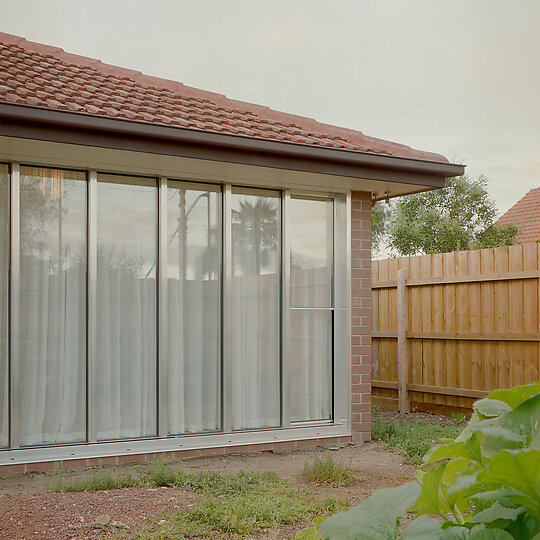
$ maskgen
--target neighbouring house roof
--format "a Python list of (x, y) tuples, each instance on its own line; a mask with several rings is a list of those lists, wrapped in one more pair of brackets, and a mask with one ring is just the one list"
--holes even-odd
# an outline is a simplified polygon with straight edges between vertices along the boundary
[(531, 190), (507, 211), (497, 222), (498, 225), (504, 225), (513, 224), (519, 227), (519, 232), (516, 238), (519, 243), (540, 241), (540, 187)]
[[(295, 169), (437, 187), (443, 187), (445, 178), (462, 174), (463, 166), (450, 164), (444, 156), (413, 149), (405, 145), (367, 136), (361, 132), (318, 122), (312, 119), (273, 110), (267, 107), (228, 98), (222, 95), (187, 86), (182, 83), (146, 75), (136, 71), (102, 63), (98, 60), (71, 54), (59, 48), (28, 41), (20, 37), (0, 32), (0, 129), (0, 135), (28, 137), (32, 135), (43, 140), (100, 146), (100, 141), (110, 141), (115, 130), (115, 141), (146, 138), (145, 151), (167, 153), (207, 159), (230, 160), (230, 152), (255, 152), (260, 160), (256, 163), (250, 158), (238, 158), (238, 162), (277, 166)], [(110, 147), (129, 149), (142, 147), (115, 142)], [(178, 147), (190, 144), (192, 149), (181, 154)], [(394, 178), (382, 173), (382, 169), (395, 171)], [(76, 128), (83, 130), (86, 138), (77, 137)], [(227, 145), (231, 149), (227, 155), (218, 153)], [(316, 160), (318, 165), (303, 166), (310, 160)], [(27, 127), (23, 135), (20, 125)], [(157, 140), (162, 146), (156, 150)], [(98, 144), (98, 132), (102, 135)]]

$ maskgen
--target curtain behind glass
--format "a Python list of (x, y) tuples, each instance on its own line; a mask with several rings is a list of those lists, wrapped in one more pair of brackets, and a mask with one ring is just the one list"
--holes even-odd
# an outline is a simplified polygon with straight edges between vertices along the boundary
[(0, 447), (9, 445), (8, 428), (8, 384), (9, 380), (8, 373), (8, 324), (9, 302), (8, 288), (9, 282), (9, 259), (10, 242), (9, 233), (10, 229), (9, 224), (9, 170), (7, 165), (0, 164)]
[(219, 190), (169, 181), (167, 195), (167, 262), (168, 330), (167, 388), (167, 414), (169, 434), (193, 433), (220, 430), (220, 337), (221, 305), (220, 301), (221, 249), (220, 205), (221, 195)]
[(232, 335), (232, 385), (233, 429), (272, 427), (280, 424), (280, 408), (279, 404), (280, 388), (279, 378), (280, 352), (280, 252), (281, 248), (280, 227), (280, 199), (278, 193), (262, 190), (245, 190), (237, 188), (232, 191), (232, 313), (231, 329)]
[(332, 310), (292, 310), (290, 318), (289, 337), (290, 342), (289, 355), (289, 364), (291, 399), (291, 422), (325, 420), (330, 419), (332, 415), (332, 384), (333, 380), (332, 369)]
[(93, 381), (96, 392), (97, 439), (115, 439), (156, 435), (156, 327), (157, 285), (156, 281), (157, 259), (157, 190), (155, 181), (143, 179), (110, 175), (98, 175), (97, 194), (97, 336), (96, 349), (97, 379)]
[(20, 289), (19, 354), (16, 364), (14, 383), (17, 387), (15, 394), (18, 398), (15, 414), (18, 419), (22, 445), (82, 441), (86, 439), (86, 278), (87, 188), (85, 173), (72, 171), (25, 167), (20, 168)]

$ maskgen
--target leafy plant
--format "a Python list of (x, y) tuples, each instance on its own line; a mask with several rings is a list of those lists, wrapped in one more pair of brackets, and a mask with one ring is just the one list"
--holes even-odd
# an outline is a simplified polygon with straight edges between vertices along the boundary
[(351, 484), (356, 479), (351, 470), (349, 465), (333, 460), (332, 456), (328, 453), (324, 459), (318, 455), (312, 463), (306, 462), (304, 466), (304, 473), (309, 480), (328, 483), (341, 486), (346, 486)]
[[(318, 522), (298, 534), (298, 538), (350, 539), (363, 540), (380, 539), (425, 540), (540, 540), (540, 382), (509, 389), (491, 392), (487, 398), (476, 401), (471, 419), (465, 429), (454, 441), (435, 446), (424, 456), (424, 468), (416, 472), (417, 482), (377, 492), (357, 506)], [(400, 534), (401, 520), (407, 511), (414, 513), (414, 521)]]

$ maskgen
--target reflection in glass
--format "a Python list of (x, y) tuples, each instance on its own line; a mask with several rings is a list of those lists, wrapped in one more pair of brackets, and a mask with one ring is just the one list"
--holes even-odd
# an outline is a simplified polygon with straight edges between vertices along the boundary
[(247, 190), (233, 188), (231, 204), (232, 210), (232, 315), (231, 328), (232, 332), (233, 400), (233, 428), (239, 429), (269, 427), (279, 425), (280, 419), (279, 396), (280, 322), (280, 201), (278, 193), (262, 190)]
[(8, 325), (9, 303), (8, 285), (9, 285), (9, 258), (10, 242), (9, 233), (10, 229), (9, 224), (9, 171), (8, 166), (4, 164), (0, 164), (0, 448), (9, 445), (8, 426), (8, 385), (9, 381), (8, 372)]
[(289, 370), (291, 394), (291, 422), (324, 420), (332, 418), (332, 312), (328, 310), (291, 310), (289, 327), (290, 345)]
[(86, 271), (87, 188), (85, 173), (72, 171), (25, 167), (20, 168), (20, 312), (18, 344), (19, 350), (14, 383), (18, 388), (17, 416), (19, 420), (21, 444), (28, 445), (47, 443), (83, 441), (86, 437)]
[(93, 381), (96, 389), (98, 439), (113, 439), (156, 435), (156, 414), (156, 323), (157, 285), (156, 281), (157, 259), (157, 190), (155, 181), (143, 179), (110, 175), (98, 175), (97, 194), (97, 316), (96, 368), (97, 379)]
[(220, 278), (221, 256), (220, 191), (215, 189), (169, 181), (167, 195), (167, 265), (168, 329), (167, 400), (168, 434), (176, 434), (220, 430)]
[(313, 199), (291, 198), (290, 203), (290, 263), (291, 307), (332, 307), (333, 257), (333, 201), (329, 199)]

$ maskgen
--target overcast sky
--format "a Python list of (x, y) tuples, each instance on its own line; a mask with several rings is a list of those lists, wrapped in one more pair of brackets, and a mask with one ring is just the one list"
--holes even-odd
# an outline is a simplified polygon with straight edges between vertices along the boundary
[(467, 164), (467, 173), (473, 176), (484, 175), (489, 178), (489, 190), (501, 211), (505, 211), (531, 188), (540, 186), (540, 0), (371, 0), (77, 0), (0, 0), (0, 30), (59, 47), (65, 50), (223, 94), (354, 129), (421, 149), (442, 153), (450, 159)]

